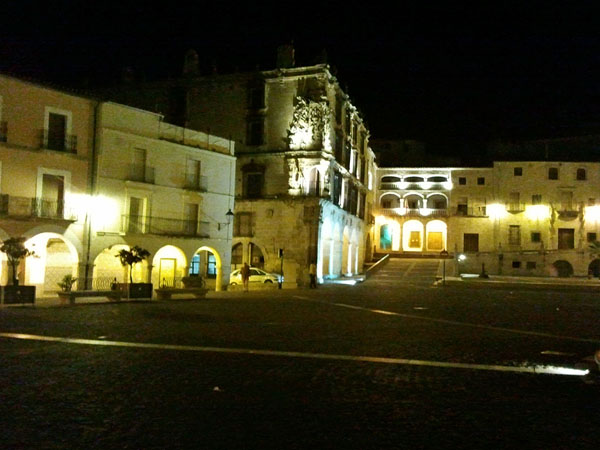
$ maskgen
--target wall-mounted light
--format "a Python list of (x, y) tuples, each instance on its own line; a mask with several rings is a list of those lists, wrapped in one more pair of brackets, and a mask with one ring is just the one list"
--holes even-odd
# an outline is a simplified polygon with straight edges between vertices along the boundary
[(228, 227), (231, 222), (232, 222), (234, 215), (230, 208), (225, 215), (226, 219), (226, 222), (224, 223), (219, 222), (218, 225), (218, 229), (220, 232), (222, 224), (223, 225), (227, 225)]

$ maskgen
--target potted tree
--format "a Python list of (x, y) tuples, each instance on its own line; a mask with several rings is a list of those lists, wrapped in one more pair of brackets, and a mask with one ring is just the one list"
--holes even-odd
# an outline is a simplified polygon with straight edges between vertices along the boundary
[(138, 246), (134, 246), (128, 250), (127, 249), (123, 249), (115, 256), (119, 258), (121, 263), (124, 267), (129, 266), (129, 281), (128, 290), (127, 290), (129, 298), (152, 298), (152, 283), (133, 283), (133, 278), (132, 274), (134, 265), (143, 261), (150, 256), (150, 252)]
[(2, 286), (1, 291), (2, 303), (34, 303), (35, 299), (35, 286), (19, 286), (19, 282), (17, 274), (18, 266), (24, 258), (31, 256), (35, 256), (34, 252), (26, 248), (24, 244), (26, 239), (25, 237), (12, 237), (3, 242), (0, 251), (7, 255), (8, 263), (11, 270), (11, 277), (12, 285)]

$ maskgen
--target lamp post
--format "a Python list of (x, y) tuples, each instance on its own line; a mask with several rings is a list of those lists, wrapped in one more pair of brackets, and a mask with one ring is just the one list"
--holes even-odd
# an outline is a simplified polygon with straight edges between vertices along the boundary
[(443, 262), (443, 275), (442, 282), (443, 286), (445, 286), (446, 276), (446, 270), (445, 263), (447, 256), (448, 258), (448, 253), (444, 248), (440, 253), (440, 257), (442, 258)]

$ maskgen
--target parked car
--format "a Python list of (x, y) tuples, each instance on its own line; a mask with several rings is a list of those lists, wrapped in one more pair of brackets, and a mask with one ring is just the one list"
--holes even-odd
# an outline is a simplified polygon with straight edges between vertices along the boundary
[[(283, 276), (274, 273), (270, 273), (258, 268), (254, 267), (250, 267), (250, 272), (249, 283), (278, 283), (280, 280), (283, 281)], [(230, 276), (230, 285), (234, 285), (243, 284), (242, 279), (241, 273), (241, 269), (237, 269), (232, 272)]]

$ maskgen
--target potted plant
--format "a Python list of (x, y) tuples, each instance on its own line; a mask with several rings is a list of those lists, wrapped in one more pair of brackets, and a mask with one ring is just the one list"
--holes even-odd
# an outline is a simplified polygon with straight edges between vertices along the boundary
[(66, 274), (68, 275), (65, 275), (60, 283), (57, 283), (63, 292), (70, 292), (74, 283), (78, 280), (75, 278), (70, 274)]
[(148, 298), (152, 297), (152, 283), (133, 283), (133, 278), (132, 273), (134, 265), (145, 260), (150, 256), (150, 252), (138, 246), (134, 246), (128, 250), (127, 249), (123, 249), (115, 256), (119, 258), (121, 263), (124, 267), (129, 266), (129, 289), (127, 290), (129, 298)]
[(7, 255), (8, 263), (11, 269), (11, 277), (12, 285), (4, 286), (1, 287), (2, 303), (34, 303), (35, 299), (35, 286), (19, 286), (19, 281), (17, 275), (18, 266), (24, 258), (31, 256), (35, 256), (34, 252), (26, 248), (24, 244), (26, 239), (25, 237), (12, 237), (3, 242), (0, 251)]

